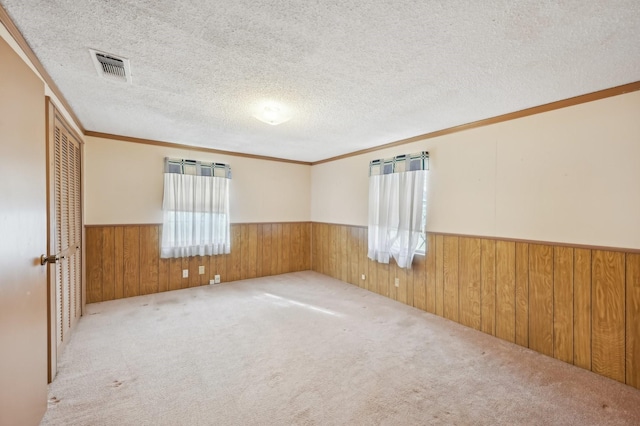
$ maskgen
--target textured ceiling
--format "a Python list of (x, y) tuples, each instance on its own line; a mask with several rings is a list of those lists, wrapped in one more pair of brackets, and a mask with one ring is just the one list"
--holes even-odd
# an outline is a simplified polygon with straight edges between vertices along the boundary
[[(166, 0), (0, 0), (87, 130), (305, 161), (314, 161), (562, 99), (640, 80), (640, 0), (491, 1), (265, 0), (170, 1)], [(130, 59), (133, 78), (131, 86), (99, 78), (89, 55), (89, 47)], [(291, 120), (277, 127), (262, 123), (252, 116), (257, 105), (264, 100), (279, 102), (291, 111)]]

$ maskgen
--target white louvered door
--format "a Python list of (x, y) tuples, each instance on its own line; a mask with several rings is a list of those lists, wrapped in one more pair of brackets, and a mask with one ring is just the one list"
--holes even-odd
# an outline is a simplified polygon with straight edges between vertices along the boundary
[(49, 224), (50, 254), (56, 254), (57, 262), (51, 265), (49, 290), (50, 294), (50, 382), (55, 377), (57, 361), (73, 329), (81, 314), (82, 300), (82, 282), (81, 278), (82, 266), (81, 166), (81, 143), (52, 106), (49, 109), (50, 140), (49, 145)]

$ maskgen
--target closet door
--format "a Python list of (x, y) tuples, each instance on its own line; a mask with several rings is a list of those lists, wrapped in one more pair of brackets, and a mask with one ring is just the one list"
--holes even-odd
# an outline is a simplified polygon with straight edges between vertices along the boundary
[(49, 275), (50, 343), (50, 382), (55, 377), (57, 366), (57, 359), (61, 354), (65, 344), (81, 314), (82, 277), (82, 229), (81, 196), (81, 142), (49, 101), (48, 115), (49, 131), (49, 238), (50, 254), (54, 254), (55, 258), (51, 266)]

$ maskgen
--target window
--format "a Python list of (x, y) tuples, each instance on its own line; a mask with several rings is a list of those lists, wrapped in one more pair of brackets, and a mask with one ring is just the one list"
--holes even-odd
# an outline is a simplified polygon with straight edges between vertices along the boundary
[(428, 152), (423, 152), (415, 154), (399, 156), (383, 160), (375, 160), (370, 163), (369, 196), (368, 257), (382, 263), (389, 263), (390, 257), (394, 258), (399, 267), (410, 268), (415, 254), (420, 247), (426, 253), (426, 237), (425, 233), (427, 204), (426, 192), (427, 186)]
[(163, 209), (163, 221), (161, 251), (161, 258), (225, 254), (230, 252), (229, 188), (231, 173), (229, 165), (218, 163), (207, 163), (190, 160), (176, 160), (166, 158), (165, 163)]

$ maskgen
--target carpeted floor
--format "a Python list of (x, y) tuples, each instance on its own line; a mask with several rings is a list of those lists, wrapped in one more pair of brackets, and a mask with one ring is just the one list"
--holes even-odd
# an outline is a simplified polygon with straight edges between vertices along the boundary
[(202, 287), (89, 305), (61, 359), (57, 379), (50, 385), (48, 410), (42, 425), (408, 425), (443, 424), (467, 425), (562, 424), (589, 425), (640, 424), (640, 391), (613, 381), (314, 272), (303, 272), (206, 287)]

